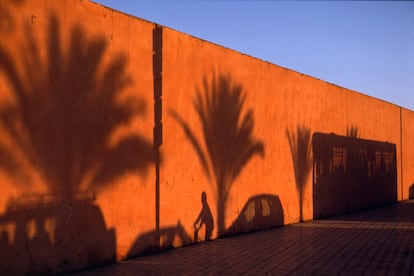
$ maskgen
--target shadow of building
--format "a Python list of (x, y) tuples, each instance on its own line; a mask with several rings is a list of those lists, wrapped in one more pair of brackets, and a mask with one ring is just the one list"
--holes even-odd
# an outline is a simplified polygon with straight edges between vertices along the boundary
[(387, 203), (396, 202), (397, 196), (396, 145), (389, 143), (348, 137), (331, 134), (316, 133), (313, 135), (312, 142), (314, 159), (313, 168), (313, 192), (314, 218), (316, 218), (350, 212)]

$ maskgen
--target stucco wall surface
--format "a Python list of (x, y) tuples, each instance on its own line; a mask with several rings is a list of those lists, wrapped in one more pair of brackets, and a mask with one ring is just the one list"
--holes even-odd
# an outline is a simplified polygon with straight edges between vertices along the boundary
[(402, 150), (400, 154), (401, 157), (402, 169), (400, 172), (402, 180), (400, 184), (402, 193), (402, 199), (414, 198), (414, 168), (412, 164), (412, 160), (414, 160), (414, 131), (413, 133), (414, 125), (414, 113), (410, 110), (405, 109), (401, 108), (401, 129), (402, 133), (401, 136)]
[[(366, 141), (387, 142), (395, 147), (395, 163), (386, 163), (381, 153), (377, 154), (376, 169), (396, 171), (397, 195), (395, 200), (407, 199), (414, 177), (411, 161), (414, 157), (413, 144), (414, 113), (389, 103), (262, 61), (153, 23), (138, 19), (84, 0), (51, 1), (0, 0), (0, 232), (1, 270), (9, 273), (69, 271), (214, 238), (225, 235), (313, 219), (314, 161), (312, 151), (312, 140), (316, 132), (351, 137), (361, 146)], [(345, 168), (350, 159), (328, 152), (332, 162)]]

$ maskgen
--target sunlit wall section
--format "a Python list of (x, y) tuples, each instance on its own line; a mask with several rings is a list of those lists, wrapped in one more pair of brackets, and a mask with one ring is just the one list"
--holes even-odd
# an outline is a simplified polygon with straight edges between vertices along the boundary
[(413, 112), (385, 102), (237, 52), (150, 22), (145, 21), (83, 0), (0, 1), (0, 186), (0, 274), (51, 273), (70, 271), (229, 235), (272, 227), (350, 211), (408, 198), (414, 178), (411, 166), (414, 123)]

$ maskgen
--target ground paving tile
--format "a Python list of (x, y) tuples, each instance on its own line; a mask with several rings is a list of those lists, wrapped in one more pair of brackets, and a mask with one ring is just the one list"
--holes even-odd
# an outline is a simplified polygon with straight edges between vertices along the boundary
[(147, 256), (138, 257), (111, 265), (78, 272), (72, 274), (85, 276), (90, 275), (414, 275), (414, 199), (351, 214), (294, 224), (247, 234), (228, 237)]

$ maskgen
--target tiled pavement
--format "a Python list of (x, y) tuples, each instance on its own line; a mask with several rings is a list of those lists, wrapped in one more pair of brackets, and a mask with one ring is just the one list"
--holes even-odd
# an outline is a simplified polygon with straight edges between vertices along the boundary
[(228, 275), (366, 275), (414, 275), (414, 200), (399, 203), (357, 213), (326, 219), (300, 223), (258, 232), (230, 237), (173, 250), (155, 255), (136, 258), (112, 265), (82, 272), (77, 274), (84, 275)]

